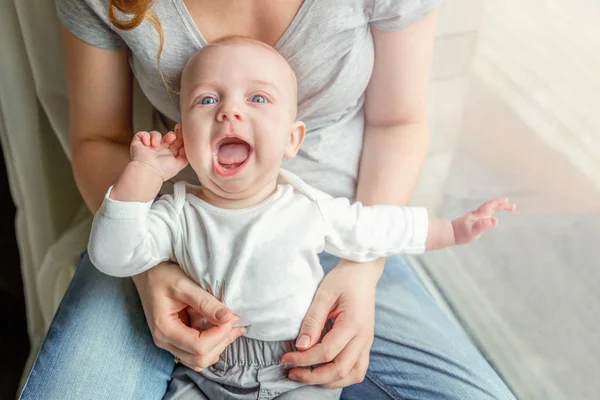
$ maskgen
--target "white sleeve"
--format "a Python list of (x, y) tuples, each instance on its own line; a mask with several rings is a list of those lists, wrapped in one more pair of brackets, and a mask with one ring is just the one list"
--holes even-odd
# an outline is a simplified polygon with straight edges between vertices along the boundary
[(88, 245), (88, 252), (93, 265), (102, 272), (111, 276), (124, 277), (135, 275), (143, 272), (162, 262), (174, 258), (174, 245), (179, 232), (178, 215), (174, 205), (175, 201), (173, 195), (165, 195), (153, 202), (125, 202), (114, 200), (109, 198), (112, 186), (105, 197), (102, 205), (95, 215)]
[(366, 262), (382, 257), (398, 254), (415, 254), (424, 252), (428, 228), (428, 216), (425, 208), (392, 206), (384, 205), (364, 206), (359, 202), (352, 204), (344, 198), (317, 201), (325, 226), (325, 251), (338, 257), (359, 262)]

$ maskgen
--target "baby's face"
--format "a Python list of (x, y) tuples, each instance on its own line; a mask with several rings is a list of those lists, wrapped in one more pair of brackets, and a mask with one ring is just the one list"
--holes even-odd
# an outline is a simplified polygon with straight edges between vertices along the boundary
[(203, 187), (222, 197), (230, 199), (241, 199), (252, 195), (277, 177), (283, 156), (293, 158), (304, 136), (304, 124), (295, 121), (296, 113), (295, 78), (291, 69), (284, 59), (273, 51), (254, 44), (237, 43), (207, 47), (192, 58), (186, 67), (182, 79), (181, 98), (182, 128), (186, 154)]

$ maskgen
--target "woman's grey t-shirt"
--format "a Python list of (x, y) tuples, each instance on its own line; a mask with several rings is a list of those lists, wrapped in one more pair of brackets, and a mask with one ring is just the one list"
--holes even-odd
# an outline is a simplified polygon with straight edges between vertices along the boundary
[[(311, 185), (332, 195), (353, 198), (355, 194), (364, 129), (364, 93), (373, 70), (374, 50), (370, 27), (385, 30), (397, 30), (409, 25), (434, 9), (443, 0), (304, 0), (303, 4), (275, 47), (289, 62), (298, 77), (298, 97), (299, 117), (307, 126), (306, 138), (296, 158), (284, 161), (283, 167), (295, 173)], [(109, 0), (56, 0), (58, 14), (65, 27), (82, 40), (98, 47), (115, 48), (126, 46), (130, 49), (130, 65), (145, 95), (158, 111), (173, 121), (180, 121), (178, 96), (166, 88), (157, 66), (159, 35), (150, 21), (143, 21), (139, 27), (130, 31), (119, 30), (110, 21), (108, 14)], [(197, 28), (182, 0), (156, 0), (152, 7), (162, 26), (165, 42), (161, 57), (161, 71), (173, 90), (179, 92), (179, 80), (187, 59), (206, 43), (201, 33), (202, 27)], [(128, 20), (127, 15), (116, 13), (120, 20)]]

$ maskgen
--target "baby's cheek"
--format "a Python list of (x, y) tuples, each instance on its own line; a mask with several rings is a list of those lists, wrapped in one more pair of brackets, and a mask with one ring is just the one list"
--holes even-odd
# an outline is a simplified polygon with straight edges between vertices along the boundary
[(201, 162), (202, 158), (198, 153), (199, 153), (195, 147), (191, 145), (186, 144), (185, 147), (185, 152), (188, 160), (190, 164), (194, 167), (199, 166)]
[(271, 142), (264, 146), (261, 146), (261, 149), (257, 153), (257, 161), (260, 166), (266, 169), (275, 168), (279, 165), (283, 157), (283, 152), (282, 147), (279, 143), (275, 142)]

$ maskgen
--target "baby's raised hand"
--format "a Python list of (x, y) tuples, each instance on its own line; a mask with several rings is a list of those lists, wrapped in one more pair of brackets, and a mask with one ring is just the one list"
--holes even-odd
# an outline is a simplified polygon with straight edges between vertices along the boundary
[(169, 132), (163, 137), (159, 132), (153, 131), (149, 132), (143, 131), (137, 132), (132, 141), (130, 148), (131, 161), (135, 161), (155, 170), (160, 176), (165, 181), (172, 178), (188, 164), (184, 149), (182, 135), (180, 130), (176, 130), (177, 133)]
[(480, 236), (483, 232), (496, 226), (498, 222), (497, 218), (492, 216), (494, 212), (501, 211), (514, 211), (517, 205), (509, 203), (508, 199), (504, 198), (499, 198), (488, 201), (482, 205), (476, 210), (468, 213), (461, 217), (452, 221), (455, 239), (456, 244), (464, 244), (472, 242)]

